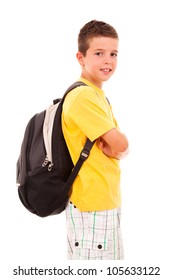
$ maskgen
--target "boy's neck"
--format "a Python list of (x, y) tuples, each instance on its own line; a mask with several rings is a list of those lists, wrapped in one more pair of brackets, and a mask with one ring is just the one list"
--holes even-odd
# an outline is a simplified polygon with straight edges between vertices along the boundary
[(94, 83), (88, 79), (85, 78), (81, 76), (79, 80), (85, 83), (89, 86), (93, 87), (97, 92), (97, 93), (104, 94), (103, 88), (102, 90), (100, 87), (99, 87)]
[(81, 74), (81, 78), (82, 78), (88, 81), (97, 87), (101, 89), (102, 89), (103, 83), (104, 82), (99, 83), (96, 81), (95, 81), (90, 77), (86, 77), (86, 75)]

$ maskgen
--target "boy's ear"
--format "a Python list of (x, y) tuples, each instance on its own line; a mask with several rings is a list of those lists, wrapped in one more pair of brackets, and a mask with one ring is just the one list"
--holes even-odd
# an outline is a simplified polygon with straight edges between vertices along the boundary
[(81, 52), (77, 52), (76, 56), (78, 61), (81, 66), (84, 66), (84, 62), (82, 53)]

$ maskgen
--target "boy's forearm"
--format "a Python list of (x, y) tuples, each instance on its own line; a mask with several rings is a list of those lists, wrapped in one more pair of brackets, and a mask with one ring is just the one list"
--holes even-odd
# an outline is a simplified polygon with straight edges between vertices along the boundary
[(112, 149), (108, 143), (105, 143), (107, 142), (103, 140), (105, 139), (100, 138), (98, 144), (98, 146), (106, 156), (114, 158), (119, 160), (125, 158), (128, 153), (129, 149), (128, 151), (128, 148), (122, 152), (118, 152)]
[(126, 157), (129, 151), (127, 150), (123, 152), (118, 153), (118, 152), (113, 151), (107, 152), (107, 150), (102, 149), (102, 151), (106, 156), (114, 158), (120, 160)]
[(100, 137), (101, 147), (105, 153), (106, 154), (115, 158), (123, 158), (121, 157), (127, 154), (128, 146), (129, 146), (128, 141), (126, 137), (119, 129), (115, 128), (113, 128), (104, 134)]

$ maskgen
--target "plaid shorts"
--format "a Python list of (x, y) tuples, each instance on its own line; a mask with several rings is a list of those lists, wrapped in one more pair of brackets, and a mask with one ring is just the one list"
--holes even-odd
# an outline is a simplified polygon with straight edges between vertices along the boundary
[(70, 202), (69, 202), (66, 209), (67, 233), (67, 250), (68, 248), (67, 258), (70, 260), (123, 260), (123, 247), (121, 234), (120, 227), (120, 209), (115, 209), (102, 211), (86, 212), (81, 212)]

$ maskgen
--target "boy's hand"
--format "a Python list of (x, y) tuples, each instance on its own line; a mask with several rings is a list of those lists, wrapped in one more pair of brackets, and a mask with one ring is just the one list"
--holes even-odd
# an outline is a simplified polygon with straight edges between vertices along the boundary
[(110, 146), (108, 145), (104, 139), (100, 137), (99, 141), (98, 142), (98, 146), (102, 151), (104, 154), (111, 157), (112, 153)]
[(127, 151), (126, 153), (122, 152), (123, 153), (118, 153), (114, 151), (112, 151), (112, 150), (108, 143), (101, 137), (100, 137), (98, 142), (98, 146), (106, 156), (115, 158), (119, 160), (123, 158), (127, 155)]

